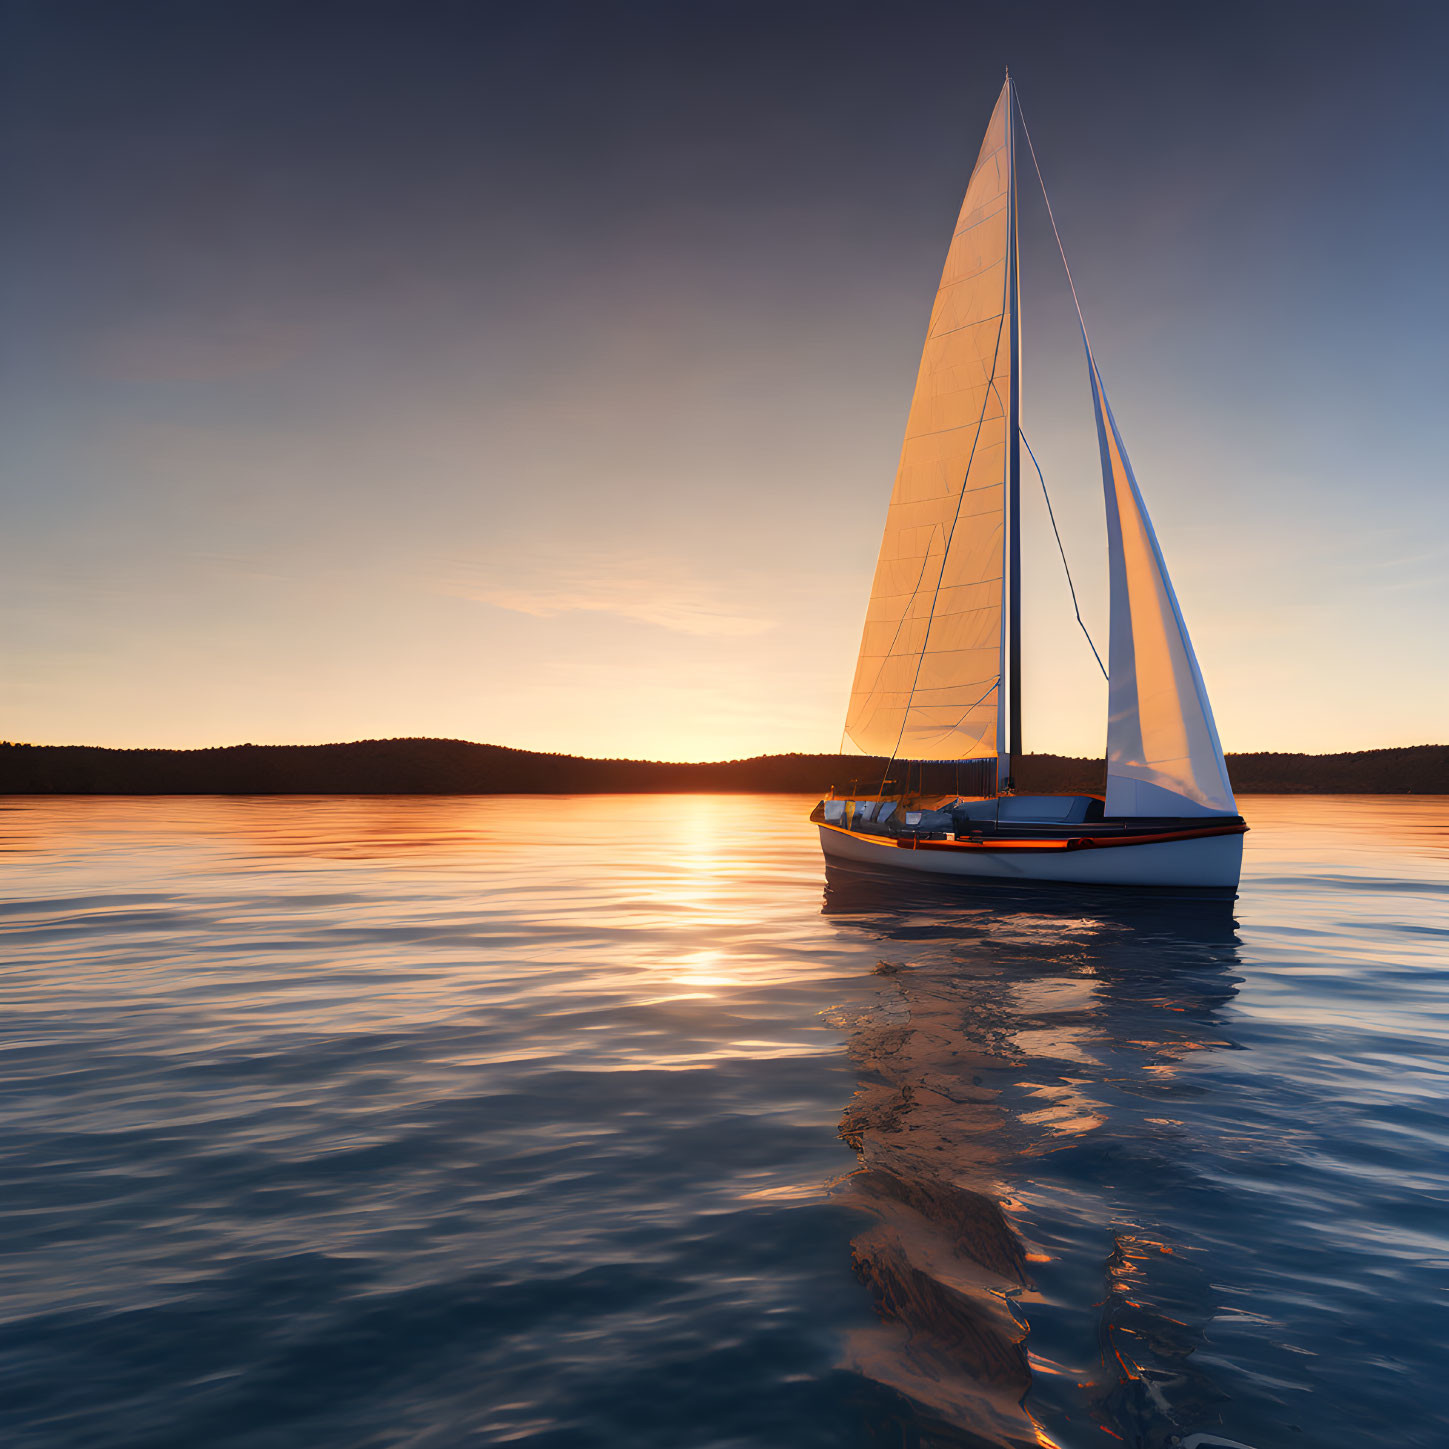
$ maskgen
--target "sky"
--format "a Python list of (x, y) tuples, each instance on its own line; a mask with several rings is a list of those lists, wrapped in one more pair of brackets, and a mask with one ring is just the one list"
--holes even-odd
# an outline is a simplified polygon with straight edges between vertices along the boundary
[[(1106, 4), (595, 3), (31, 2), (0, 5), (0, 511), (0, 737), (42, 743), (174, 746), (440, 736), (591, 755), (697, 760), (836, 748), (928, 312), (958, 206), (1007, 64), (1018, 83), (1104, 380), (1175, 582), (1228, 750), (1353, 750), (1449, 740), (1449, 282), (1449, 90), (1441, 82), (1449, 9), (1436, 3)], [(1023, 427), (1044, 468), (1088, 626), (1105, 650), (1105, 539), (1094, 424), (1074, 315), (1039, 197), (1022, 191)], [(1101, 755), (1106, 691), (1076, 623), (1033, 474), (1025, 478), (1025, 748)]]

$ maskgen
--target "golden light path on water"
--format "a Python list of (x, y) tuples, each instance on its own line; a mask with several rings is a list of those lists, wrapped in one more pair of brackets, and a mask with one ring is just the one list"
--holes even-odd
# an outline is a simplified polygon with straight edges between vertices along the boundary
[[(1449, 1251), (1437, 1202), (1449, 1186), (1449, 918), (1445, 898), (1449, 805), (1437, 799), (1251, 797), (1243, 894), (1234, 907), (1093, 895), (1018, 896), (825, 874), (805, 799), (769, 796), (32, 799), (2, 801), (6, 1128), (6, 1334), (34, 1389), (19, 1445), (283, 1444), (456, 1443), (1075, 1445), (1103, 1438), (1161, 1449), (1210, 1433), (1252, 1445), (1358, 1446), (1394, 1413), (1400, 1444), (1430, 1449), (1447, 1426), (1431, 1395), (1404, 1405), (1449, 1342), (1437, 1277)], [(277, 1378), (299, 1351), (317, 1366), (306, 1384)]]

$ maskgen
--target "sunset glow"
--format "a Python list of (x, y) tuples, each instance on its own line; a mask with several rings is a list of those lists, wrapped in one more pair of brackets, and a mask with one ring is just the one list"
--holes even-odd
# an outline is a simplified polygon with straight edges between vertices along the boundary
[(827, 1449), (1129, 1445), (1410, 1449), (1449, 1442), (1442, 1205), (1449, 1196), (1449, 491), (1446, 464), (1449, 7), (1428, 3), (863, 0), (0, 0), (0, 1075), (6, 1430), (16, 1449)]
[[(1428, 57), (1359, 28), (1331, 66), (1312, 61), (1338, 21), (1258, 26), (1249, 52), (1227, 26), (1163, 50), (1125, 86), (1104, 87), (1083, 60), (1122, 39), (1103, 19), (1063, 12), (1044, 52), (1030, 23), (934, 10), (882, 40), (871, 26), (779, 20), (761, 37), (663, 9), (623, 29), (585, 16), (557, 36), (480, 10), (432, 11), (404, 29), (359, 15), (341, 29), (262, 8), (179, 13), (156, 33), (121, 8), (78, 30), (36, 9), (10, 34), (10, 209), (4, 422), (3, 733), (30, 742), (171, 746), (437, 735), (597, 756), (701, 759), (836, 748), (927, 309), (975, 146), (1012, 47), (1102, 367), (1157, 523), (1229, 750), (1349, 750), (1438, 740), (1447, 718), (1445, 496), (1437, 398), (1444, 373), (1443, 195), (1414, 98), (1434, 90)], [(1105, 629), (1102, 509), (1092, 417), (1070, 303), (1037, 198), (1023, 197), (1023, 424), (1049, 480), (1089, 627)], [(1026, 748), (1099, 755), (1104, 690), (1079, 632), (1033, 477), (1027, 506)], [(919, 84), (944, 46), (960, 52), (952, 84)]]

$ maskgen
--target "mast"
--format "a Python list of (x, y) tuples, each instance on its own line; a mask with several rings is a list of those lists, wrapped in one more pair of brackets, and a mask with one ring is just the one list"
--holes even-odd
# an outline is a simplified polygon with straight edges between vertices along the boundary
[(1014, 787), (1014, 764), (1022, 749), (1021, 720), (1021, 541), (1020, 518), (1020, 329), (1017, 185), (1014, 89), (1008, 71), (1006, 77), (1007, 102), (1006, 143), (1008, 166), (1008, 200), (1007, 295), (1009, 348), (1008, 467), (1006, 521), (1007, 559), (1006, 656), (1004, 663), (1008, 678), (1006, 761), (1002, 789)]

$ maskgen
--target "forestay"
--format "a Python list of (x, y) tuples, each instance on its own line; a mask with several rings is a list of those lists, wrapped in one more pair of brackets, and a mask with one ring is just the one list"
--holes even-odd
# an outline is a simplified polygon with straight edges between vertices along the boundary
[(1007, 253), (1010, 242), (1009, 95), (1005, 86), (996, 105), (962, 206), (932, 311), (864, 628), (845, 729), (851, 741), (866, 754), (917, 759), (958, 760), (995, 755), (1002, 670), (1003, 545), (1011, 348), (1007, 312)]
[(1110, 597), (1108, 768), (1105, 813), (1109, 816), (1162, 816), (1236, 813), (1236, 807), (1204, 683), (1168, 573), (1088, 343), (1087, 353), (1101, 453), (1108, 534)]

